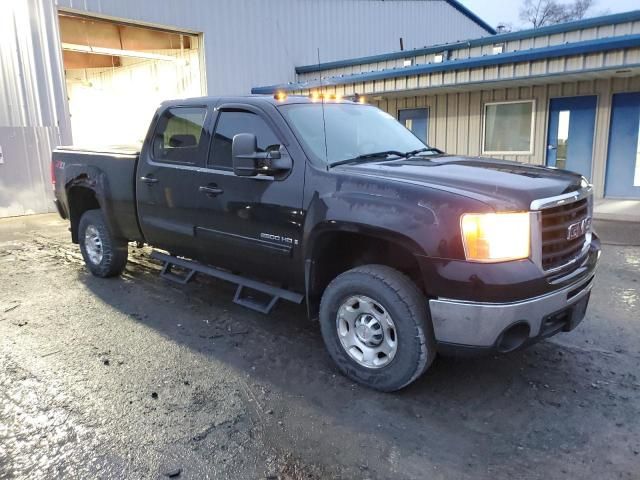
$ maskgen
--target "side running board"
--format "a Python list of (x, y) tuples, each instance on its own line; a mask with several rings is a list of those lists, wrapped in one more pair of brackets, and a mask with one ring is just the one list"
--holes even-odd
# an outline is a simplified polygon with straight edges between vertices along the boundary
[[(197, 272), (236, 284), (237, 288), (233, 301), (237, 304), (264, 314), (269, 314), (277, 304), (278, 300), (283, 299), (298, 304), (302, 303), (304, 295), (231, 273), (218, 268), (209, 266), (193, 261), (165, 254), (154, 250), (151, 254), (151, 258), (164, 262), (161, 277), (179, 284), (184, 285), (190, 282)], [(258, 292), (267, 299), (255, 298), (251, 295), (251, 291)], [(179, 267), (186, 271), (184, 275), (177, 274), (172, 268)]]

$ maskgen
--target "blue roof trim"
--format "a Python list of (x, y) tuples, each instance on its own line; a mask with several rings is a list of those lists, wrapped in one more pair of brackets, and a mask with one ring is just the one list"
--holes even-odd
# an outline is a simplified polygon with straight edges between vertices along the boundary
[(253, 88), (251, 93), (258, 94), (269, 94), (279, 91), (301, 90), (325, 86), (332, 86), (406, 76), (448, 71), (486, 66), (491, 66), (553, 58), (636, 47), (640, 47), (640, 34), (611, 37), (526, 50), (450, 61), (434, 64), (415, 65), (406, 67), (326, 78), (321, 81), (317, 80)]
[(491, 34), (494, 35), (497, 33), (495, 29), (479, 17), (469, 9), (456, 0), (445, 0), (448, 4), (461, 13), (477, 24)]
[(636, 21), (640, 21), (640, 10), (633, 11), (575, 21), (562, 24), (489, 36), (470, 40), (437, 45), (416, 49), (356, 58), (296, 67), (295, 71), (299, 74), (316, 72), (331, 69), (405, 58), (421, 55), (441, 52), (445, 50), (455, 50), (472, 47), (537, 37), (575, 30)]
[[(581, 73), (598, 73), (612, 70), (612, 67), (599, 67), (595, 68), (590, 68), (578, 71), (546, 73), (546, 74), (523, 75), (510, 78), (506, 81), (522, 82), (531, 78), (540, 79), (548, 79), (553, 80), (559, 78), (561, 79), (573, 75)], [(490, 86), (505, 80), (506, 79), (499, 79), (471, 81), (460, 84), (466, 87), (475, 87), (475, 89), (482, 89), (488, 85)], [(362, 95), (368, 98), (397, 93), (399, 93), (395, 90), (384, 90)], [(640, 62), (624, 65), (624, 69), (640, 69)], [(456, 85), (448, 84), (442, 84), (437, 87), (449, 88)], [(424, 90), (426, 87), (418, 87), (410, 89), (413, 93), (417, 90)]]

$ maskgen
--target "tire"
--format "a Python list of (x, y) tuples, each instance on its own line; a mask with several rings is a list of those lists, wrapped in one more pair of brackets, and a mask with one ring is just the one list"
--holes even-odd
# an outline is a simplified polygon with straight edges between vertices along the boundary
[(81, 252), (87, 266), (93, 275), (104, 278), (120, 275), (126, 266), (128, 255), (128, 244), (126, 240), (114, 238), (107, 225), (101, 210), (88, 210), (82, 216), (79, 223), (78, 236)]
[(336, 277), (326, 289), (321, 299), (320, 312), (321, 331), (326, 348), (339, 369), (349, 378), (370, 388), (386, 392), (396, 391), (415, 381), (432, 364), (436, 353), (433, 329), (425, 297), (410, 279), (395, 269), (382, 265), (365, 265), (350, 270)]

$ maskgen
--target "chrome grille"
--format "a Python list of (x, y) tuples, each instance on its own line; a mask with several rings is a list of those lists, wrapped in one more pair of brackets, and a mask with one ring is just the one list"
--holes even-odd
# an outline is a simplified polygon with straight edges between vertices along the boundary
[(568, 240), (568, 230), (571, 225), (590, 216), (589, 198), (582, 198), (573, 202), (559, 205), (541, 210), (541, 225), (542, 249), (541, 262), (544, 270), (551, 270), (559, 268), (575, 259), (580, 255), (587, 240), (587, 231), (576, 238)]

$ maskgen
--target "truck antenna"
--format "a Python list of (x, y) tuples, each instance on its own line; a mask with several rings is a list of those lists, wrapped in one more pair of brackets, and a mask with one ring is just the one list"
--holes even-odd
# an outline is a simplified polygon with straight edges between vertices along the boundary
[(320, 94), (322, 113), (323, 129), (324, 139), (325, 155), (325, 159), (326, 169), (329, 169), (328, 155), (327, 136), (326, 126), (325, 111), (325, 107), (324, 103), (325, 101), (325, 97), (323, 85), (322, 73), (320, 69), (321, 64), (320, 61), (320, 49), (318, 46), (317, 51), (317, 57), (319, 73), (320, 89)]

